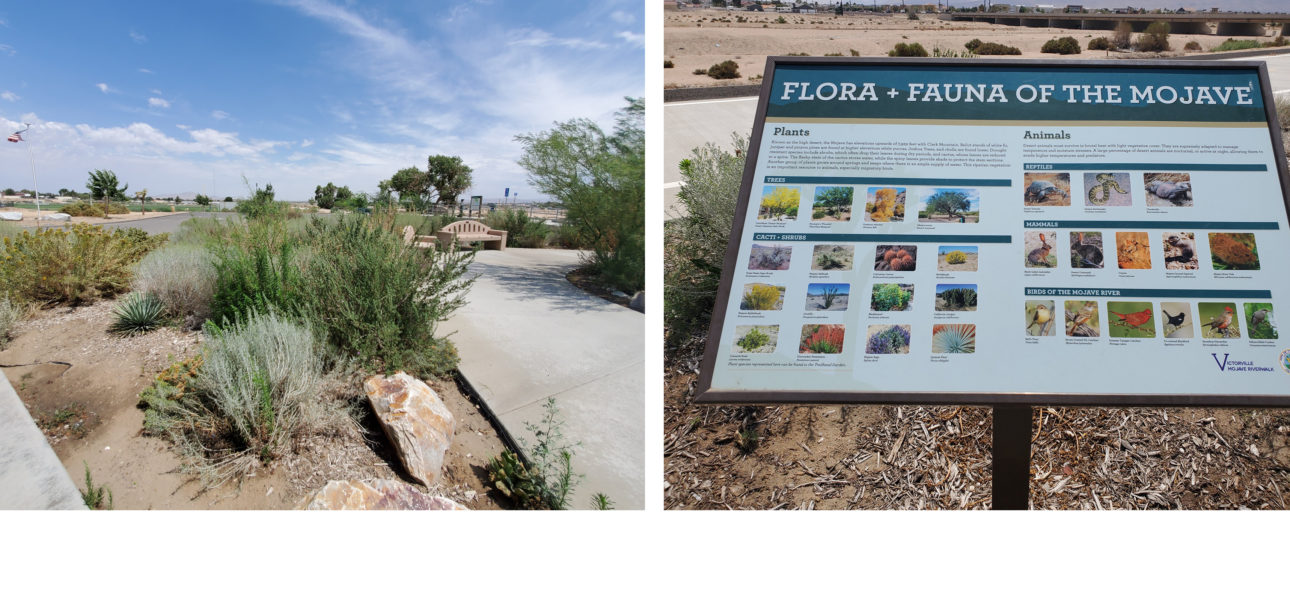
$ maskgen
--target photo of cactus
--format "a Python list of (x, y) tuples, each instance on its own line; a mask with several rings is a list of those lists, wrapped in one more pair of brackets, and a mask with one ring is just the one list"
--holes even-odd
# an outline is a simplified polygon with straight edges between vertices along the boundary
[(1154, 308), (1151, 302), (1131, 302), (1109, 301), (1107, 305), (1108, 334), (1111, 338), (1154, 338), (1156, 334)]
[(757, 216), (757, 220), (767, 220), (778, 221), (793, 220), (797, 218), (800, 202), (800, 189), (796, 187), (778, 186), (765, 186), (759, 207)]
[(918, 221), (928, 223), (979, 223), (980, 209), (979, 191), (969, 188), (932, 188), (925, 194), (920, 203), (918, 215)]
[(776, 347), (779, 329), (779, 325), (753, 325), (749, 326), (735, 326), (735, 342), (733, 352), (742, 354), (751, 353), (765, 354), (774, 352)]
[(854, 188), (849, 186), (821, 186), (815, 188), (815, 193), (812, 211), (812, 221), (837, 222), (843, 222), (850, 221), (852, 212)]
[(877, 245), (875, 253), (874, 271), (916, 271), (917, 259), (917, 247), (912, 245)]
[(938, 250), (937, 270), (945, 272), (960, 271), (977, 271), (978, 265), (978, 246), (940, 246)]
[(848, 307), (850, 284), (828, 283), (813, 283), (808, 285), (805, 310), (810, 311), (845, 311)]
[(848, 271), (853, 268), (855, 249), (854, 244), (820, 244), (814, 246), (812, 258), (812, 270), (833, 271)]
[(846, 328), (842, 325), (827, 325), (809, 324), (804, 326), (803, 325), (799, 348), (799, 354), (837, 354), (842, 352)]
[(975, 311), (977, 307), (977, 284), (936, 284), (936, 292), (935, 311)]
[(1187, 207), (1192, 206), (1193, 200), (1189, 173), (1150, 173), (1144, 173), (1144, 181), (1146, 205), (1150, 207)]
[(1069, 173), (1043, 172), (1026, 172), (1023, 176), (1023, 198), (1024, 206), (1038, 206), (1042, 207), (1057, 206), (1070, 206), (1071, 185)]
[(1029, 336), (1054, 336), (1057, 328), (1054, 324), (1055, 308), (1053, 300), (1025, 301), (1025, 334)]
[(865, 211), (865, 222), (900, 222), (904, 221), (905, 212), (906, 188), (902, 187), (870, 187), (868, 190)]
[(744, 285), (740, 306), (740, 310), (770, 311), (782, 309), (785, 287), (761, 283), (754, 283)]
[(750, 251), (749, 270), (788, 270), (791, 261), (792, 247), (788, 245), (778, 244), (763, 245), (754, 243)]
[(1084, 174), (1085, 206), (1128, 206), (1132, 204), (1131, 194), (1130, 175), (1126, 172), (1090, 172)]

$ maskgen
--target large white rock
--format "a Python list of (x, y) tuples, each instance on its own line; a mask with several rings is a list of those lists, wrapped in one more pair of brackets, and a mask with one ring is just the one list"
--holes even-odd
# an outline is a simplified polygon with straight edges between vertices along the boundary
[(23, 218), (23, 214), (19, 212), (0, 212), (0, 221), (21, 221)]
[(407, 472), (429, 488), (437, 483), (441, 474), (445, 454), (455, 434), (455, 419), (435, 392), (423, 382), (401, 371), (390, 377), (374, 376), (365, 381), (364, 388), (373, 409), (388, 437), (393, 443)]
[(61, 222), (70, 221), (70, 215), (63, 213), (53, 213), (47, 215), (41, 214), (40, 220)]
[(301, 500), (296, 507), (303, 510), (469, 510), (453, 500), (440, 496), (432, 496), (421, 492), (411, 485), (400, 481), (384, 479), (330, 481), (323, 487)]

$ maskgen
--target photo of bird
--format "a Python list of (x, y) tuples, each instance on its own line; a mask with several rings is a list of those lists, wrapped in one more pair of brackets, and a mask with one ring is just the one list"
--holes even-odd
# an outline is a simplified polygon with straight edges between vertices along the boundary
[(1211, 334), (1215, 333), (1219, 335), (1209, 337), (1231, 337), (1234, 332), (1231, 327), (1233, 320), (1234, 312), (1231, 306), (1224, 306), (1221, 313), (1212, 317), (1209, 322), (1205, 323), (1201, 328), (1208, 328)]
[(1042, 336), (1050, 335), (1048, 332), (1052, 322), (1053, 310), (1053, 303), (1050, 301), (1033, 301), (1027, 303), (1028, 324), (1025, 329), (1026, 333), (1030, 336), (1032, 328), (1039, 326), (1037, 335)]
[(1066, 306), (1066, 319), (1068, 323), (1066, 331), (1067, 335), (1073, 337), (1096, 337), (1100, 335), (1097, 326), (1097, 301), (1084, 301), (1081, 307), (1079, 301), (1067, 301)]
[(1122, 338), (1142, 338), (1155, 336), (1154, 309), (1150, 302), (1107, 302), (1107, 312), (1113, 316), (1113, 320), (1108, 320), (1110, 336)]
[(1162, 302), (1160, 306), (1163, 323), (1163, 333), (1165, 338), (1175, 339), (1192, 338), (1194, 334), (1192, 320), (1189, 316), (1193, 312), (1190, 303), (1184, 302)]
[(1279, 339), (1278, 330), (1272, 305), (1265, 302), (1257, 302), (1253, 303), (1245, 303), (1244, 312), (1248, 327), (1247, 332), (1249, 339)]

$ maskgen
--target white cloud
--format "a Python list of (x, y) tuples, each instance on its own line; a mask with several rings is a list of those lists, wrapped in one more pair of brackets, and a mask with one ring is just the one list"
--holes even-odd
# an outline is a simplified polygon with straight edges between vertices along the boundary
[(211, 113), (211, 117), (217, 120), (222, 120), (230, 118), (231, 116), (230, 114), (224, 111), (220, 110), (215, 110)]
[(6, 90), (0, 93), (0, 98), (12, 102), (18, 101), (21, 97), (10, 91)]
[(625, 25), (635, 22), (635, 15), (623, 11), (615, 10), (610, 15), (610, 19), (617, 23)]
[(143, 44), (147, 42), (147, 37), (142, 34), (136, 32), (135, 30), (131, 29), (129, 35), (133, 41), (137, 44)]
[(300, 147), (302, 148), (306, 148), (311, 146), (314, 145), (314, 141), (311, 139), (305, 139), (300, 142)]
[(16, 49), (9, 45), (4, 44), (0, 44), (0, 54), (6, 54), (12, 56), (16, 55), (17, 53)]
[(103, 93), (107, 93), (116, 92), (116, 90), (105, 83), (98, 83), (94, 85)]
[(171, 103), (164, 99), (155, 97), (148, 98), (148, 103), (150, 107), (169, 108)]
[(643, 46), (644, 42), (644, 34), (630, 31), (620, 31), (615, 34), (615, 37), (619, 38), (634, 46), (639, 47)]
[(139, 67), (138, 72), (146, 74), (154, 74), (154, 72), (149, 69), (145, 68), (140, 68)]
[(506, 41), (509, 46), (540, 47), (555, 46), (576, 49), (602, 49), (608, 46), (602, 42), (577, 38), (557, 38), (542, 30), (533, 29), (531, 30), (521, 30), (516, 32), (520, 37)]

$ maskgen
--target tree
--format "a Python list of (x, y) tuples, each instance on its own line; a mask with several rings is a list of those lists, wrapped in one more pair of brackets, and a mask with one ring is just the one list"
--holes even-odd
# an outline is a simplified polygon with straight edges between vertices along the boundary
[[(286, 208), (275, 201), (275, 193), (271, 184), (267, 184), (263, 190), (256, 185), (252, 190), (252, 198), (238, 204), (237, 211), (252, 219), (256, 219), (266, 216), (274, 216), (284, 213)], [(252, 187), (248, 183), (248, 188)]]
[(87, 186), (93, 198), (104, 202), (104, 217), (108, 219), (108, 201), (125, 198), (124, 193), (128, 188), (128, 184), (122, 187), (117, 187), (120, 183), (115, 173), (109, 170), (96, 170), (89, 173), (89, 178)]
[(958, 213), (966, 211), (970, 208), (970, 202), (964, 193), (954, 190), (945, 190), (935, 194), (928, 198), (927, 208), (928, 214), (945, 213), (949, 218), (953, 219)]
[(433, 188), (436, 196), (435, 202), (441, 204), (454, 204), (458, 197), (472, 185), (472, 175), (473, 171), (459, 156), (432, 155), (427, 158), (427, 169), (425, 173), (425, 182), (429, 188)]
[(335, 204), (343, 208), (349, 208), (352, 199), (354, 195), (352, 191), (346, 186), (337, 188), (335, 194)]
[(515, 137), (523, 147), (523, 153), (518, 163), (529, 172), (529, 181), (541, 192), (562, 201), (567, 210), (566, 227), (571, 227), (593, 252), (592, 264), (605, 283), (628, 292), (640, 289), (644, 283), (644, 100), (639, 98), (627, 98), (628, 106), (619, 112), (614, 134), (607, 136), (595, 122), (584, 118), (557, 123), (552, 130)]
[(135, 197), (139, 202), (141, 206), (141, 213), (146, 214), (146, 203), (148, 196), (146, 188), (135, 193)]
[(5, 188), (2, 193), (6, 196), (13, 196), (17, 194), (17, 192), (12, 188)]
[(316, 186), (314, 198), (310, 204), (316, 204), (319, 208), (331, 210), (335, 205), (336, 201), (337, 188), (330, 181), (324, 186)]
[(1168, 40), (1170, 29), (1169, 23), (1157, 21), (1150, 24), (1142, 35), (1137, 39), (1136, 49), (1141, 51), (1156, 52), (1162, 52), (1170, 50), (1170, 46)]
[(206, 207), (212, 203), (212, 199), (210, 197), (203, 194), (198, 194), (195, 199), (195, 202), (199, 205)]
[(400, 203), (409, 208), (414, 208), (419, 211), (424, 210), (423, 201), (427, 192), (427, 181), (424, 173), (414, 166), (399, 170), (390, 178), (390, 188), (399, 194)]
[(851, 208), (853, 197), (853, 188), (849, 187), (829, 187), (817, 195), (816, 199), (816, 203), (830, 215), (835, 216), (844, 210)]

